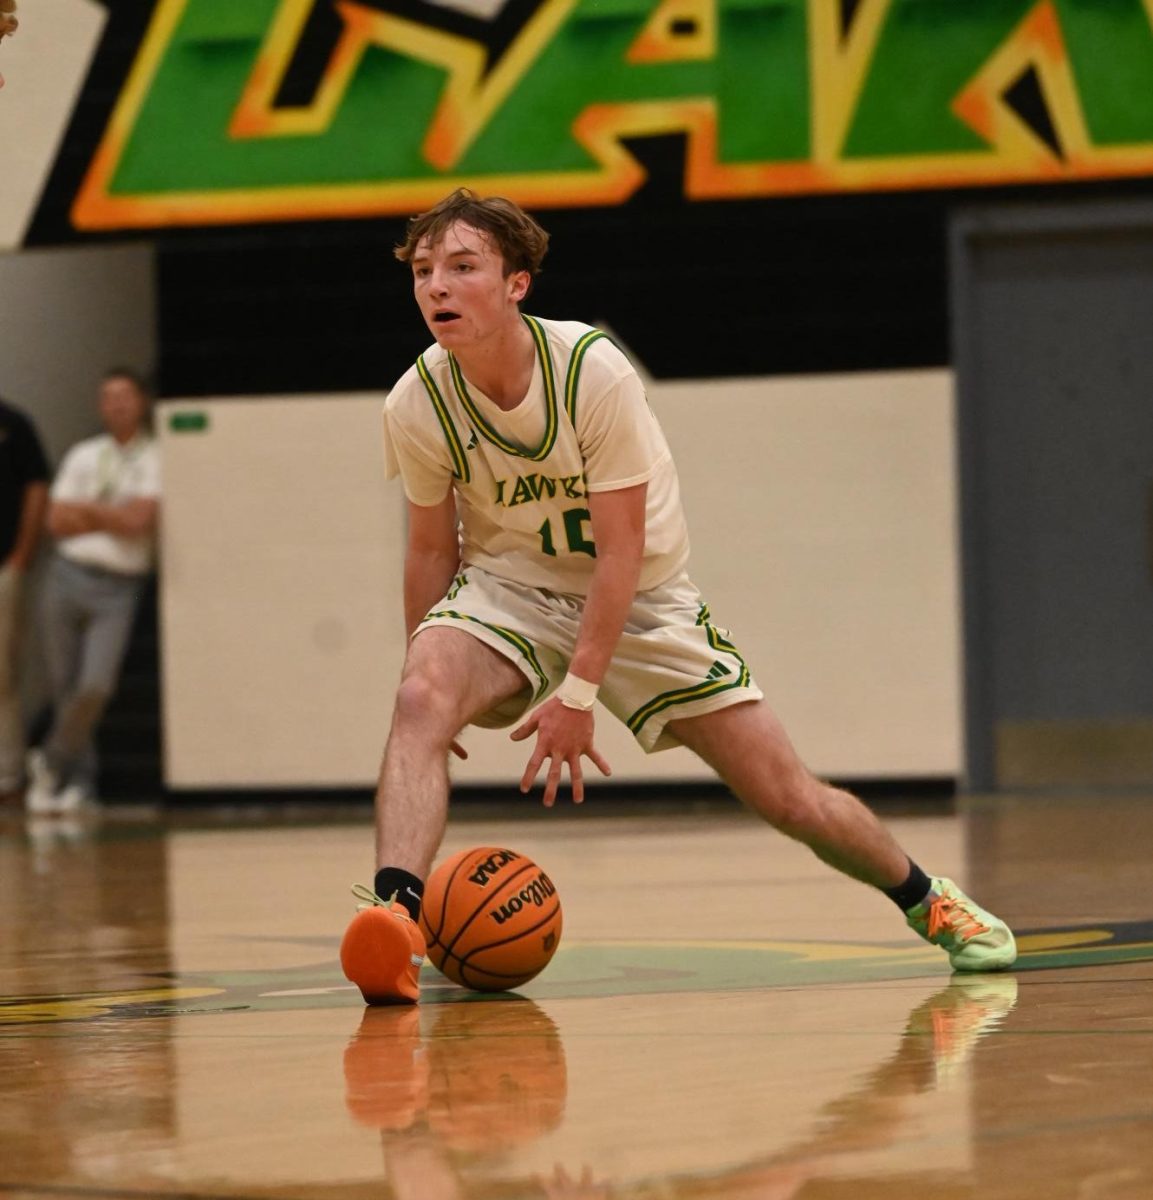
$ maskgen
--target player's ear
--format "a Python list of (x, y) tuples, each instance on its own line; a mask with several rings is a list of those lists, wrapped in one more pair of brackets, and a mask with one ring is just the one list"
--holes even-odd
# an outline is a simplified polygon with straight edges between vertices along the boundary
[(531, 274), (527, 271), (517, 271), (509, 275), (510, 297), (514, 302), (519, 303), (527, 296), (531, 285)]

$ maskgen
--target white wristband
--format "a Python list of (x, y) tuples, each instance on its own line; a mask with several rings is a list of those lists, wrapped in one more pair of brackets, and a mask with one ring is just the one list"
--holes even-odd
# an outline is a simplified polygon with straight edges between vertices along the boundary
[(557, 691), (556, 696), (565, 707), (582, 711), (589, 711), (593, 709), (600, 686), (575, 675), (569, 672)]

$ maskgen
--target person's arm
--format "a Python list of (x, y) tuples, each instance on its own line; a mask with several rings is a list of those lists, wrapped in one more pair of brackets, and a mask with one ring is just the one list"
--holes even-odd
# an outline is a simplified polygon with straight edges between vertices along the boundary
[(436, 506), (421, 506), (408, 501), (408, 530), (404, 574), (404, 608), (406, 637), (410, 637), (434, 603), (444, 596), (459, 568), (460, 555), (454, 490), (450, 489), (444, 500)]
[(31, 563), (43, 528), (48, 499), (48, 487), (45, 482), (37, 481), (25, 485), (19, 525), (15, 542), (5, 564), (22, 572), (27, 570)]
[(133, 537), (147, 536), (155, 530), (158, 517), (159, 503), (155, 498), (136, 497), (114, 504), (92, 501), (53, 500), (49, 506), (47, 524), (50, 535), (58, 539), (94, 532), (107, 532), (118, 536)]
[[(591, 493), (587, 497), (596, 550), (595, 565), (568, 673), (598, 687), (607, 671), (637, 592), (645, 545), (647, 482), (629, 488)], [(567, 706), (556, 694), (510, 735), (517, 741), (537, 732), (537, 742), (521, 781), (522, 793), (530, 790), (545, 759), (550, 760), (543, 799), (545, 806), (553, 806), (565, 763), (568, 767), (574, 803), (582, 803), (584, 794), (581, 758), (587, 755), (604, 775), (612, 774), (608, 764), (594, 747), (594, 712)]]
[[(0, 42), (6, 36), (13, 34), (16, 30), (19, 23), (15, 15), (16, 5), (16, 0), (0, 0)], [(4, 85), (3, 75), (0, 75), (0, 88)]]
[(92, 505), (86, 502), (52, 499), (48, 505), (46, 527), (50, 535), (58, 540), (96, 531), (96, 526), (90, 511)]
[(596, 558), (584, 612), (569, 669), (572, 674), (599, 686), (609, 666), (637, 591), (645, 547), (647, 482), (629, 488), (600, 492), (590, 492), (587, 497), (596, 551)]
[(93, 520), (97, 529), (119, 536), (140, 537), (151, 535), (156, 529), (159, 510), (159, 501), (151, 497), (135, 497), (115, 503), (94, 503), (90, 505)]

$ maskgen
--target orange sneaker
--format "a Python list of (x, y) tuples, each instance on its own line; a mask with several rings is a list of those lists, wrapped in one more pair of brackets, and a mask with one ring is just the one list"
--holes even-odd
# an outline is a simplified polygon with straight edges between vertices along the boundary
[(425, 1116), (429, 1104), (430, 1062), (421, 1034), (421, 1010), (415, 1006), (383, 1008), (377, 1007), (364, 1010), (359, 1028), (346, 1048), (343, 1061), (346, 1091), (345, 1095), (347, 1110), (354, 1120), (366, 1126), (393, 1132), (404, 1132), (416, 1126)]
[(344, 933), (340, 951), (340, 960), (345, 976), (359, 988), (368, 1005), (413, 1004), (419, 1000), (419, 975), (426, 949), (424, 936), (403, 905), (395, 902), (395, 895), (387, 902), (362, 885), (355, 885), (352, 892), (364, 902)]

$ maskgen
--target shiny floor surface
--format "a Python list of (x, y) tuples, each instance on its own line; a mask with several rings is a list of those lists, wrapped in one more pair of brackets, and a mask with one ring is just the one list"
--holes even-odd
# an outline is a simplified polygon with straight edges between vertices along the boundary
[(1022, 958), (1011, 975), (952, 978), (942, 953), (917, 941), (887, 899), (832, 872), (740, 811), (615, 815), (595, 798), (577, 814), (524, 818), (454, 813), (443, 853), (478, 844), (511, 847), (536, 859), (554, 879), (564, 906), (564, 935), (553, 963), (515, 996), (482, 997), (449, 984), (427, 965), (420, 1008), (366, 1010), (338, 970), (337, 943), (354, 906), (348, 885), (371, 879), (368, 812), (295, 820), (242, 812), (232, 820), (109, 813), (97, 822), (0, 820), (0, 1196), (61, 1198), (178, 1197), (422, 1200), (830, 1200), (996, 1198), (1153, 1198), (1153, 797), (1009, 798), (961, 804), (957, 813), (888, 818), (907, 850), (933, 873), (950, 875), (1019, 930)]

